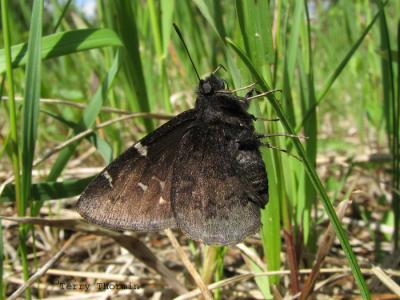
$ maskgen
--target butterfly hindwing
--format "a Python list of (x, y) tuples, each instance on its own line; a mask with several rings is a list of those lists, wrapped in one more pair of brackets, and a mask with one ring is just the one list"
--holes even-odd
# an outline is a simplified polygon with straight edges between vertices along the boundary
[(171, 207), (172, 166), (176, 156), (176, 151), (182, 137), (196, 116), (192, 109), (177, 116), (129, 148), (100, 173), (88, 186), (82, 194), (77, 204), (77, 209), (80, 214), (91, 222), (116, 229), (128, 229), (138, 231), (154, 231), (176, 226)]
[[(264, 207), (266, 199), (260, 199), (267, 194), (260, 194), (257, 188), (260, 184), (245, 176), (247, 171), (253, 169), (258, 173), (255, 180), (263, 178), (265, 183), (261, 183), (262, 191), (266, 186), (266, 175), (264, 169), (260, 170), (251, 166), (247, 170), (242, 166), (238, 145), (232, 138), (229, 127), (206, 124), (192, 127), (184, 136), (181, 141), (177, 159), (174, 164), (172, 194), (172, 206), (178, 227), (193, 239), (202, 241), (208, 244), (229, 244), (239, 242), (249, 235), (257, 231), (260, 225), (260, 207)], [(256, 148), (256, 157), (261, 160), (260, 164), (263, 165), (259, 151)], [(254, 150), (245, 150), (249, 153)]]

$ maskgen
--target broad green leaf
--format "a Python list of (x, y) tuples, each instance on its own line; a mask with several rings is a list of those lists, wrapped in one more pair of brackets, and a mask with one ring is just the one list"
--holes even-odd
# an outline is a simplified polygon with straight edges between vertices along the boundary
[[(124, 45), (114, 31), (107, 29), (82, 29), (56, 33), (51, 35), (45, 36), (41, 38), (41, 47), (40, 58), (44, 60), (74, 53), (103, 47), (120, 47)], [(27, 61), (27, 57), (28, 43), (19, 44), (12, 47), (12, 60), (14, 69), (25, 65)], [(0, 73), (5, 72), (5, 58), (4, 49), (0, 49)]]

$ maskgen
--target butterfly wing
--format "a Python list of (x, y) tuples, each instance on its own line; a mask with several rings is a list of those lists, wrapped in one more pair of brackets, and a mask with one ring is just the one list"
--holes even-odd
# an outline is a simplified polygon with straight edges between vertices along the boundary
[(230, 244), (240, 242), (247, 236), (256, 232), (260, 225), (260, 208), (265, 207), (267, 194), (267, 179), (263, 162), (257, 145), (254, 149), (249, 149), (242, 151), (238, 149), (238, 145), (232, 137), (237, 131), (229, 132), (229, 128), (213, 125), (192, 127), (182, 138), (177, 160), (174, 165), (172, 192), (172, 206), (177, 224), (190, 238), (203, 241), (207, 244)]
[(87, 187), (80, 197), (76, 207), (78, 212), (92, 223), (116, 229), (126, 229), (138, 231), (155, 231), (175, 226), (175, 222), (171, 207), (171, 198), (172, 168), (180, 140), (192, 122), (195, 118), (194, 110), (189, 110), (174, 118), (129, 148), (101, 172)]

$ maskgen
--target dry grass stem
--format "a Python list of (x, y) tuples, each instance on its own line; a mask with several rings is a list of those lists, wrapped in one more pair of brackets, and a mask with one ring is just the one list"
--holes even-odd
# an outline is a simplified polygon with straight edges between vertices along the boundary
[(167, 229), (163, 232), (165, 232), (171, 243), (177, 252), (181, 260), (192, 277), (196, 284), (199, 288), (204, 299), (208, 300), (213, 299), (213, 298), (210, 292), (207, 288), (199, 274), (196, 269), (190, 261), (188, 257), (170, 229)]
[(78, 233), (74, 235), (63, 245), (63, 246), (56, 255), (55, 255), (44, 265), (33, 275), (29, 278), (27, 282), (26, 282), (11, 295), (8, 299), (11, 300), (17, 299), (18, 297), (38, 279), (45, 274), (48, 269), (57, 262), (57, 260), (61, 258), (64, 254), (66, 249), (70, 246), (71, 246), (74, 241), (82, 234)]
[(400, 297), (400, 286), (379, 266), (376, 266), (372, 268), (372, 271), (381, 282), (399, 297)]
[[(41, 103), (55, 105), (64, 105), (74, 107), (80, 109), (86, 109), (87, 105), (85, 104), (80, 103), (72, 101), (65, 100), (59, 99), (45, 98), (41, 98), (40, 101)], [(132, 114), (133, 113), (128, 111), (109, 107), (102, 107), (101, 110), (102, 112), (113, 113), (117, 114), (128, 115)], [(151, 118), (158, 119), (171, 118), (175, 115), (163, 114), (163, 117), (160, 118), (156, 116), (148, 117)], [(23, 101), (23, 97), (16, 96), (15, 99), (17, 101)], [(2, 100), (6, 101), (8, 100), (8, 96), (2, 96), (1, 98)], [(87, 101), (84, 102), (87, 103)]]

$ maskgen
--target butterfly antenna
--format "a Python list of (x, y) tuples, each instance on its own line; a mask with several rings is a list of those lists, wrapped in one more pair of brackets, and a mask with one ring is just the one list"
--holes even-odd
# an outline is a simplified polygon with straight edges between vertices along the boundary
[(220, 69), (224, 69), (222, 70), (226, 71), (228, 70), (223, 66), (225, 65), (219, 64), (217, 67), (212, 73), (213, 74), (217, 73)]
[(190, 54), (187, 46), (185, 42), (182, 34), (180, 30), (176, 24), (174, 22), (173, 24), (174, 28), (180, 39), (184, 47), (189, 58), (193, 68), (199, 81), (201, 80), (199, 74), (197, 70)]

